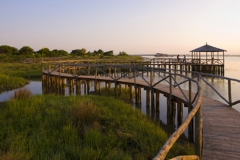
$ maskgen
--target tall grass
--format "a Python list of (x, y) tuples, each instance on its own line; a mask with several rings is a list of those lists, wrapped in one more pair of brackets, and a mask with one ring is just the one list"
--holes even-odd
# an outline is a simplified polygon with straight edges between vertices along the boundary
[[(153, 123), (145, 116), (140, 113), (140, 111), (135, 111), (132, 106), (127, 104), (122, 101), (113, 98), (100, 96), (78, 96), (60, 97), (52, 95), (38, 95), (26, 99), (12, 100), (4, 103), (0, 109), (0, 159), (81, 159), (87, 160), (98, 159), (152, 159), (167, 139), (167, 135), (160, 127)], [(190, 147), (177, 144), (172, 150), (168, 157), (175, 156), (179, 154), (188, 154), (193, 152), (188, 150)]]
[(13, 95), (10, 96), (10, 99), (14, 99), (21, 100), (26, 99), (32, 96), (33, 96), (33, 94), (30, 90), (25, 88), (26, 89), (21, 89), (14, 91)]
[[(119, 88), (117, 91), (117, 99), (123, 100), (124, 101), (128, 103), (132, 103), (132, 99), (130, 99), (130, 94), (129, 89), (121, 88), (121, 94), (119, 94)], [(115, 97), (115, 88), (111, 88), (107, 89), (105, 88), (101, 88), (100, 93), (101, 96)], [(133, 98), (135, 94), (133, 90), (132, 92), (132, 96)]]
[(41, 70), (42, 72), (41, 64), (39, 63), (27, 64), (15, 62), (13, 63), (2, 63), (0, 67), (0, 73), (2, 73), (6, 75), (11, 76), (27, 78), (41, 77), (42, 73)]
[(16, 62), (14, 63), (1, 63), (0, 68), (0, 91), (18, 88), (23, 86), (29, 83), (29, 80), (25, 78), (30, 78), (41, 77), (42, 74), (41, 69), (41, 64), (25, 64)]
[(4, 74), (0, 73), (0, 91), (12, 89), (16, 88), (21, 87), (29, 83), (29, 81), (21, 77), (11, 76)]

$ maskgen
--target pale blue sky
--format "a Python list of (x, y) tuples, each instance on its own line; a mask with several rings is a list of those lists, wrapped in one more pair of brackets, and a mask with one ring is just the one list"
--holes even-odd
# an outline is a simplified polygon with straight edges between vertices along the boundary
[(105, 51), (114, 50), (114, 54), (124, 51), (130, 54), (154, 54), (158, 52), (170, 54), (187, 54), (191, 50), (206, 44), (206, 42), (210, 45), (227, 50), (227, 54), (240, 54), (240, 0), (156, 0), (123, 0), (119, 1), (115, 0), (37, 0), (0, 0), (0, 45), (8, 45), (16, 47), (19, 49), (23, 46), (29, 46), (38, 51), (43, 45), (51, 50), (56, 49), (63, 49), (69, 52), (74, 49), (78, 49), (85, 48), (91, 51), (101, 49)]

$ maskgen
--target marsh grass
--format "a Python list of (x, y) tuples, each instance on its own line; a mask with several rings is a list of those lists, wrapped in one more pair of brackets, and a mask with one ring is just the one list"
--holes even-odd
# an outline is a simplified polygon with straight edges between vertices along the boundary
[[(1, 104), (0, 113), (0, 159), (32, 159), (36, 160), (41, 159), (82, 159), (86, 160), (99, 159), (152, 159), (168, 138), (167, 134), (158, 126), (150, 121), (146, 116), (142, 115), (140, 111), (132, 109), (132, 106), (114, 98), (94, 95), (86, 96), (73, 96), (63, 97), (51, 95), (38, 95), (26, 99), (12, 100)], [(177, 144), (172, 150), (168, 157), (172, 157), (180, 154), (193, 154), (184, 146)]]
[[(133, 99), (130, 99), (130, 94), (129, 89), (121, 88), (121, 94), (119, 94), (119, 89), (117, 92), (118, 96), (117, 94), (117, 99), (123, 100), (124, 102), (131, 103), (133, 102)], [(100, 93), (101, 96), (109, 96), (115, 98), (115, 90), (114, 88), (110, 88), (106, 90), (105, 88), (101, 88)], [(132, 96), (133, 98), (135, 94), (133, 90), (132, 92)]]
[(10, 96), (10, 100), (11, 99), (21, 100), (29, 98), (32, 96), (33, 96), (33, 94), (29, 89), (25, 88), (23, 89), (21, 89), (14, 91), (13, 95)]
[(1, 63), (0, 70), (0, 91), (1, 91), (18, 88), (23, 86), (29, 83), (29, 80), (26, 78), (30, 78), (41, 77), (42, 74), (41, 69), (41, 64), (25, 64), (14, 62), (16, 63)]
[(26, 78), (30, 78), (41, 77), (42, 74), (41, 69), (41, 64), (39, 63), (26, 64), (22, 63), (14, 62), (16, 63), (2, 63), (0, 67), (0, 73), (10, 76), (21, 77)]
[(21, 77), (11, 76), (9, 76), (5, 74), (0, 73), (0, 91), (12, 89), (21, 87), (29, 83), (29, 81)]

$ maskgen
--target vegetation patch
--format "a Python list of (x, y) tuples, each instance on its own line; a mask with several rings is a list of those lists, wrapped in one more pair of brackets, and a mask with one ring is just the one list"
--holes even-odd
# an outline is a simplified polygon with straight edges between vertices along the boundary
[(28, 80), (21, 77), (11, 76), (1, 73), (0, 74), (0, 91), (12, 89), (21, 87), (29, 83), (29, 81)]
[(7, 75), (10, 77), (12, 76), (26, 78), (32, 78), (41, 77), (42, 75), (42, 71), (41, 64), (39, 63), (26, 64), (22, 63), (14, 62), (16, 63), (2, 63), (0, 67), (0, 73)]
[(30, 97), (33, 96), (32, 92), (28, 89), (24, 88), (26, 89), (20, 89), (16, 91), (14, 91), (14, 94), (9, 98), (12, 99), (22, 100)]
[[(2, 104), (0, 108), (0, 159), (82, 159), (86, 160), (103, 159), (152, 159), (167, 140), (168, 136), (161, 128), (152, 122), (145, 116), (141, 114), (139, 110), (134, 110), (132, 106), (114, 98), (94, 95), (86, 96), (71, 96), (65, 97), (50, 95), (39, 95), (24, 99), (13, 99)], [(192, 148), (187, 145), (183, 146), (177, 143), (167, 157), (171, 157), (183, 154), (193, 154)]]

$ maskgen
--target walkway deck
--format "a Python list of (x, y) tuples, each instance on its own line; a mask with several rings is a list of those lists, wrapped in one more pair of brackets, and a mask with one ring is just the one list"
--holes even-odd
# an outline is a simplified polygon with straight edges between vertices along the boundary
[(240, 113), (234, 109), (218, 101), (214, 100), (210, 98), (204, 97), (202, 103), (203, 125), (203, 160), (214, 160), (212, 159), (221, 160), (219, 159), (228, 160), (232, 159), (240, 160)]
[[(234, 109), (221, 102), (207, 97), (203, 97), (202, 102), (203, 136), (203, 151), (202, 160), (220, 160), (218, 159), (229, 160), (227, 159), (235, 160), (233, 159), (240, 160), (240, 113)], [(83, 79), (95, 80), (96, 77), (98, 81), (99, 80), (114, 81), (114, 80), (108, 77), (83, 76), (78, 76), (78, 78)], [(169, 93), (169, 88), (167, 85), (159, 84), (153, 88), (155, 89), (162, 90), (159, 92), (165, 93)], [(180, 99), (184, 99), (182, 94), (178, 88), (174, 88), (172, 94), (174, 96)], [(130, 84), (134, 84), (134, 80), (125, 78), (118, 81), (119, 82)], [(136, 80), (137, 84), (143, 86), (147, 86), (147, 82)], [(72, 75), (64, 73), (61, 73), (61, 76), (66, 77), (72, 77)], [(51, 75), (59, 76), (59, 72), (52, 72)], [(184, 90), (185, 93), (188, 94), (188, 90)], [(46, 71), (42, 73), (48, 73)]]

